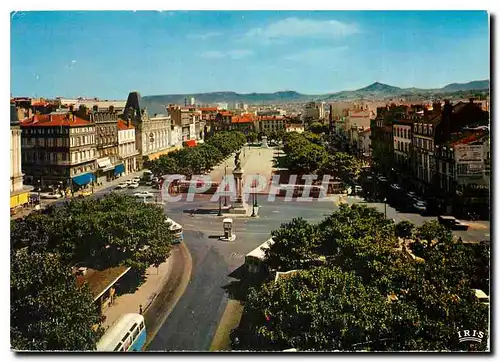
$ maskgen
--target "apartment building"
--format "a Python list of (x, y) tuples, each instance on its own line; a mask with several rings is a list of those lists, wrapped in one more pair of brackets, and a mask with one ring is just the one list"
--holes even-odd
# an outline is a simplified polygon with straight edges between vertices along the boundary
[(89, 120), (95, 124), (96, 132), (97, 167), (96, 174), (97, 182), (101, 183), (110, 181), (124, 172), (124, 166), (119, 155), (118, 144), (118, 113), (111, 111), (98, 111), (96, 105), (93, 110), (89, 115)]
[(123, 116), (124, 121), (130, 121), (135, 128), (136, 146), (139, 151), (139, 157), (137, 161), (139, 169), (143, 168), (143, 161), (158, 158), (160, 155), (167, 154), (174, 149), (169, 143), (169, 133), (172, 125), (171, 116), (161, 115), (156, 114), (152, 117), (148, 116), (147, 108), (142, 106), (141, 95), (137, 92), (131, 92), (128, 96)]
[(62, 187), (72, 189), (83, 187), (95, 180), (97, 151), (96, 146), (96, 127), (94, 123), (77, 117), (70, 113), (54, 112), (47, 115), (36, 115), (21, 122), (22, 170), (25, 175), (25, 183), (42, 188), (55, 188)]
[(284, 131), (286, 122), (285, 117), (281, 116), (262, 116), (258, 117), (257, 116), (256, 129), (257, 132), (264, 132), (268, 134), (274, 132), (282, 130)]
[(118, 172), (118, 176), (127, 175), (138, 170), (136, 157), (140, 154), (136, 146), (136, 142), (135, 129), (131, 122), (129, 121), (126, 122), (120, 119), (119, 119), (117, 123), (118, 131), (118, 152), (119, 156), (122, 160), (124, 166), (122, 170), (116, 170), (123, 172)]

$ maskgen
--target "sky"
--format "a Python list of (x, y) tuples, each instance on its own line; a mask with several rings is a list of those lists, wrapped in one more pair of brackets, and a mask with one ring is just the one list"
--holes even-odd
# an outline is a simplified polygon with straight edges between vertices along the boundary
[(191, 94), (205, 92), (228, 91), (243, 93), (292, 90), (307, 94), (320, 94), (362, 88), (376, 81), (400, 87), (437, 88), (450, 83), (489, 79), (490, 67), (488, 13), (481, 11), (186, 11), (80, 11), (11, 12), (11, 96), (52, 97), (57, 96), (70, 97), (81, 96), (108, 99), (125, 99), (130, 91), (138, 91), (143, 95), (170, 94)]

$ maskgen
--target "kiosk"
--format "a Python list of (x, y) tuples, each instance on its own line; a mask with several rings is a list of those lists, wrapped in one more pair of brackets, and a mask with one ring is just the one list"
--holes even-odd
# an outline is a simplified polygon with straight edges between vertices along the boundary
[(220, 236), (220, 240), (225, 241), (234, 241), (236, 237), (236, 235), (232, 232), (232, 228), (233, 220), (230, 218), (226, 218), (224, 219), (223, 220), (223, 226), (224, 234), (221, 238)]

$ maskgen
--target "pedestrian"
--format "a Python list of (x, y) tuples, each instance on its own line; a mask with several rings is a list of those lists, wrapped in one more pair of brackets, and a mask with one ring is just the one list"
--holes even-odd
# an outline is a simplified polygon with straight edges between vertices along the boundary
[(143, 312), (142, 305), (139, 305), (139, 314), (141, 314), (142, 316)]

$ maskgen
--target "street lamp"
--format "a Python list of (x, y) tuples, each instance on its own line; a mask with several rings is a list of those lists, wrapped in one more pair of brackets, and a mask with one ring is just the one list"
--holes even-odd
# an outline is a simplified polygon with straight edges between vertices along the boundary
[[(227, 173), (227, 162), (225, 165), (225, 173), (224, 182), (226, 181)], [(224, 206), (228, 206), (227, 201), (227, 196), (225, 193), (224, 200)]]
[[(257, 200), (257, 193), (254, 189), (254, 206), (257, 207), (259, 206)], [(255, 183), (255, 186), (257, 186), (257, 183)], [(259, 174), (256, 175), (259, 177)]]
[(254, 201), (252, 207), (252, 213), (251, 217), (256, 217), (255, 210), (255, 206), (256, 208), (255, 203), (255, 193), (253, 194), (254, 196)]
[(219, 197), (219, 207), (218, 216), (222, 216), (222, 212), (221, 208), (222, 204), (221, 197)]
[(384, 198), (384, 210), (385, 218), (387, 218), (387, 198)]

